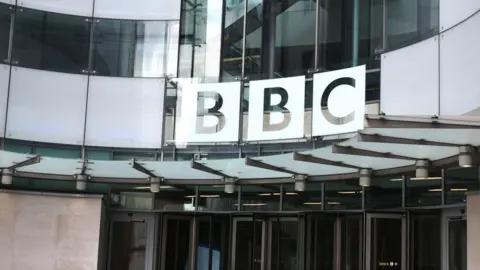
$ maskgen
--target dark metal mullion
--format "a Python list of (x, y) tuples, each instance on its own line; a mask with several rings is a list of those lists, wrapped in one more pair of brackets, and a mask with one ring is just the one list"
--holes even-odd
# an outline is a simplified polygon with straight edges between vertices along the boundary
[[(230, 270), (232, 266), (231, 267), (232, 261), (232, 256), (233, 250), (235, 250), (237, 249), (233, 246), (237, 244), (233, 242), (234, 237), (233, 232), (233, 224), (234, 220), (232, 214), (229, 214), (228, 217), (228, 236), (226, 240), (227, 246), (226, 244), (227, 256), (227, 263), (225, 268), (226, 270)], [(227, 248), (230, 247), (230, 249)]]
[[(179, 249), (179, 232), (180, 220), (178, 219), (176, 221), (175, 240), (174, 249), (176, 251)], [(179, 252), (176, 252), (175, 251), (174, 260), (174, 269), (178, 269), (177, 265), (178, 261), (178, 257)]]
[(195, 187), (195, 192), (194, 207), (195, 211), (198, 211), (198, 203), (200, 195), (199, 187), (197, 184)]
[(283, 207), (284, 195), (284, 186), (282, 183), (280, 186), (279, 207), (279, 211), (283, 211)]
[(445, 169), (442, 169), (441, 172), (441, 204), (442, 206), (446, 204), (446, 180), (445, 173), (446, 175)]
[(322, 211), (325, 210), (325, 190), (326, 186), (325, 182), (322, 182), (321, 185), (321, 209)]
[[(272, 221), (271, 226), (271, 228), (272, 232), (268, 233), (271, 235), (271, 240), (273, 240), (273, 237), (277, 237), (276, 238), (277, 244), (275, 252), (276, 254), (276, 263), (277, 269), (279, 268), (280, 264), (280, 256), (281, 244), (280, 240), (281, 236), (280, 230), (280, 215), (281, 214), (277, 213), (276, 220), (277, 220), (277, 224), (276, 225), (277, 231), (275, 236), (273, 235), (273, 228), (274, 224)], [(272, 246), (270, 246), (271, 248), (273, 247), (273, 243), (272, 242), (268, 243)], [(271, 261), (269, 264), (271, 269)], [(272, 259), (270, 258), (269, 258), (270, 260)]]
[(239, 211), (242, 211), (241, 196), (242, 191), (242, 187), (243, 186), (239, 185), (237, 187), (238, 192), (237, 197), (237, 209), (235, 210)]
[(251, 261), (249, 265), (249, 270), (254, 270), (255, 268), (255, 254), (256, 236), (256, 222), (255, 213), (252, 218), (253, 233), (252, 242), (251, 259)]
[(212, 270), (212, 256), (213, 252), (212, 251), (213, 229), (213, 215), (210, 215), (209, 218), (209, 245), (208, 266), (208, 270)]
[(402, 175), (402, 199), (401, 197), (402, 201), (402, 208), (404, 208), (406, 207), (406, 203), (407, 199), (406, 201), (407, 189), (407, 179), (409, 178), (404, 175)]

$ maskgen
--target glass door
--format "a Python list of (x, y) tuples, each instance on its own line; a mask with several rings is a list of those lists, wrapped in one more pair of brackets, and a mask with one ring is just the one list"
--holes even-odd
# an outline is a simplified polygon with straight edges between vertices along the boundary
[(366, 270), (406, 270), (406, 256), (405, 252), (406, 248), (406, 220), (403, 214), (367, 214), (366, 255)]
[(233, 270), (284, 270), (299, 269), (299, 246), (301, 232), (298, 219), (297, 217), (276, 217), (260, 216), (255, 216), (251, 217), (239, 217), (233, 219), (232, 256), (231, 265)]
[(161, 256), (160, 265), (162, 270), (186, 270), (193, 269), (191, 264), (193, 242), (191, 240), (194, 234), (193, 217), (189, 216), (173, 215), (167, 215), (163, 217), (163, 223), (161, 247)]
[(109, 241), (108, 266), (108, 270), (147, 270), (152, 269), (152, 259), (154, 232), (153, 222), (155, 218), (151, 215), (147, 215), (126, 213), (113, 214), (110, 220)]
[(265, 251), (267, 220), (255, 217), (242, 217), (240, 218), (234, 218), (233, 223), (232, 248), (232, 261), (231, 259), (232, 270), (265, 270)]
[(463, 218), (449, 218), (448, 223), (448, 270), (467, 270), (467, 221)]
[(338, 229), (339, 231), (340, 220), (334, 216), (319, 214), (315, 214), (308, 216), (306, 244), (306, 256), (307, 256), (305, 269), (309, 270), (326, 269), (337, 269), (335, 266), (339, 264), (338, 260), (339, 236)]

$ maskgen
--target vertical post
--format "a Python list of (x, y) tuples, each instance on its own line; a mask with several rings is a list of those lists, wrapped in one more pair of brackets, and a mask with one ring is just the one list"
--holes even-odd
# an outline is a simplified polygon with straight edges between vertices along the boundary
[[(245, 65), (246, 41), (247, 36), (246, 32), (247, 20), (248, 4), (248, 0), (245, 0), (244, 3), (244, 8), (243, 17), (244, 15), (243, 22), (243, 34), (242, 45), (242, 49), (241, 72), (241, 76), (242, 82), (245, 78)], [(240, 97), (243, 99), (243, 96)]]
[(402, 175), (402, 208), (405, 208), (406, 206), (406, 198), (407, 180), (408, 178), (404, 175)]
[(322, 182), (321, 185), (321, 209), (322, 211), (325, 210), (325, 189), (326, 187), (325, 182)]
[(358, 61), (359, 41), (359, 8), (360, 10), (359, 4), (359, 0), (353, 0), (353, 24), (352, 31), (353, 29), (352, 38), (353, 42), (352, 49), (352, 67), (354, 67), (358, 65)]
[(283, 207), (284, 195), (284, 186), (282, 183), (280, 186), (279, 207), (279, 211), (283, 211)]
[(445, 205), (446, 203), (446, 188), (445, 169), (442, 169), (441, 172), (441, 205)]
[(198, 203), (200, 195), (199, 192), (199, 187), (200, 186), (196, 185), (195, 190), (195, 196), (194, 207), (195, 211), (198, 211)]
[(237, 188), (238, 192), (237, 197), (237, 209), (235, 210), (240, 211), (242, 210), (241, 199), (242, 186), (237, 184)]

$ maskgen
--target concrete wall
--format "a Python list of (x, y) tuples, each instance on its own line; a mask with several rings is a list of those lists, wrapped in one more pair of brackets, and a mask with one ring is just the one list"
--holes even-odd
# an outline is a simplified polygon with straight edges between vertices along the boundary
[(102, 202), (101, 198), (85, 197), (62, 197), (30, 194), (0, 192), (0, 270), (97, 270), (98, 260)]
[(467, 264), (468, 270), (478, 270), (480, 266), (480, 210), (480, 195), (469, 195), (467, 202), (467, 243)]

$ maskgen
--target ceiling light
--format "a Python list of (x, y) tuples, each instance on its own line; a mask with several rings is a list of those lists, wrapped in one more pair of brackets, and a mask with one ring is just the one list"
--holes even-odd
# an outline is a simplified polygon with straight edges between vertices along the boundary
[(443, 178), (439, 177), (412, 177), (414, 178), (410, 178), (410, 180), (416, 181), (420, 181), (419, 180), (421, 181), (432, 180), (440, 180)]
[(160, 178), (156, 177), (151, 177), (150, 180), (150, 191), (153, 193), (158, 193), (160, 190)]
[(208, 195), (206, 194), (204, 195), (200, 195), (201, 198), (219, 198), (220, 196), (221, 195), (215, 194)]
[(339, 191), (338, 194), (346, 195), (353, 194), (360, 194), (363, 192), (361, 191)]
[(13, 180), (13, 170), (8, 168), (4, 168), (2, 172), (1, 183), (4, 185), (8, 185), (12, 184)]
[(470, 146), (460, 146), (459, 149), (459, 159), (458, 159), (460, 168), (461, 167), (471, 167), (473, 162), (473, 156), (474, 148)]
[(246, 204), (242, 204), (242, 206), (248, 206), (252, 207), (259, 206), (264, 206), (267, 204), (263, 203), (244, 203)]
[(366, 187), (370, 186), (371, 182), (371, 170), (369, 169), (360, 169), (359, 172), (359, 186)]
[(298, 193), (294, 192), (286, 192), (285, 195), (293, 196), (291, 195), (295, 196), (293, 195), (298, 195)]
[(417, 160), (415, 164), (416, 166), (416, 178), (427, 178), (428, 176), (430, 163), (429, 160), (428, 160), (422, 159), (424, 160)]
[(443, 190), (441, 189), (430, 189), (427, 191), (432, 192), (440, 192)]
[(76, 182), (76, 189), (80, 191), (82, 191), (86, 190), (87, 184), (88, 176), (84, 174), (77, 174), (76, 176), (75, 174)]
[(270, 196), (273, 194), (269, 193), (262, 193), (258, 194), (258, 196)]
[(193, 195), (189, 195), (185, 196), (185, 198), (194, 198), (197, 196)]
[[(138, 187), (134, 187), (133, 189), (138, 190), (147, 190), (151, 188), (150, 186), (136, 186)], [(160, 186), (160, 189), (171, 189), (174, 187), (170, 186)]]
[(397, 179), (392, 179), (389, 181), (394, 182), (398, 182), (403, 181), (403, 178), (395, 178)]
[(339, 205), (342, 203), (338, 202), (329, 202), (326, 204), (331, 205)]
[(453, 188), (451, 189), (450, 190), (450, 191), (455, 192), (465, 192), (469, 190), (466, 188)]
[(300, 192), (304, 191), (306, 187), (306, 184), (307, 176), (305, 175), (298, 174), (300, 175), (294, 175), (295, 185), (295, 191)]
[(224, 183), (224, 192), (230, 194), (234, 193), (235, 191), (235, 185), (236, 179), (232, 178), (225, 178), (223, 179)]
[(321, 202), (305, 202), (302, 204), (307, 205), (320, 205), (323, 203)]

